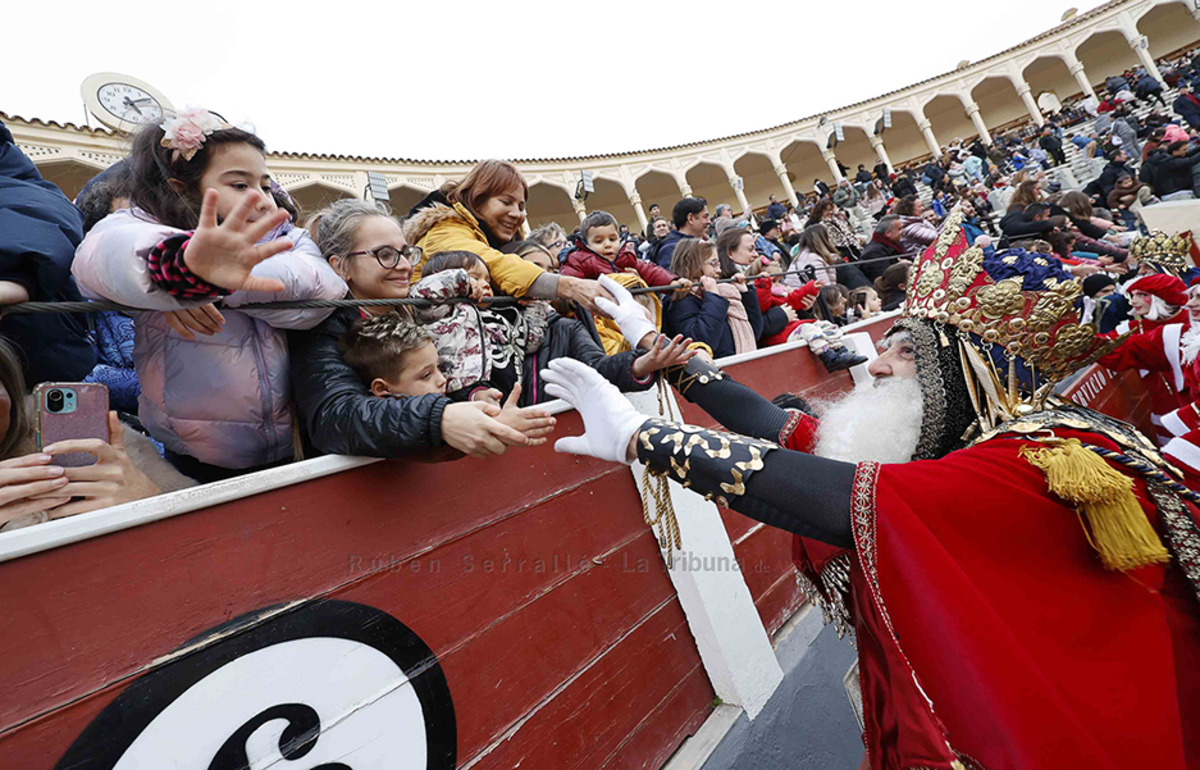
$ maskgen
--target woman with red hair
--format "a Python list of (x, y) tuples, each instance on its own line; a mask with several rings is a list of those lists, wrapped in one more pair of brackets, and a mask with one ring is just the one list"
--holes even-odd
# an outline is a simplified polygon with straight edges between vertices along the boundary
[[(502, 294), (532, 299), (568, 299), (580, 302), (592, 313), (600, 312), (594, 302), (596, 296), (608, 296), (596, 281), (549, 273), (516, 255), (502, 253), (501, 249), (516, 239), (526, 218), (527, 184), (514, 165), (498, 159), (479, 162), (461, 181), (448, 183), (428, 195), (413, 208), (405, 225), (405, 237), (428, 256), (447, 251), (467, 251), (478, 255), (486, 264), (492, 280)], [(419, 277), (420, 265), (414, 265), (413, 282)]]

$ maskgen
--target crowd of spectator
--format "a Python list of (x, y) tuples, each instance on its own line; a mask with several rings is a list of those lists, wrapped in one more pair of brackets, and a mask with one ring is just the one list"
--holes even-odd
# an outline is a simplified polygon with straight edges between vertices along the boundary
[[(1017, 126), (985, 141), (954, 141), (939, 154), (900, 168), (860, 165), (832, 186), (819, 179), (795, 202), (770, 197), (764, 211), (741, 211), (694, 195), (650, 206), (646, 229), (636, 232), (606, 211), (593, 211), (576, 227), (525, 227), (527, 184), (513, 164), (490, 159), (426, 196), (401, 218), (371, 203), (348, 199), (305, 213), (270, 179), (262, 139), (194, 108), (138, 133), (128, 158), (93, 179), (74, 203), (46, 181), (0, 125), (0, 302), (110, 300), (130, 311), (0, 316), (0, 529), (110, 505), (326, 453), (387, 457), (489, 455), (544, 442), (554, 426), (540, 372), (555, 357), (578, 358), (625, 391), (651, 388), (658, 374), (698, 356), (719, 358), (804, 339), (831, 372), (864, 362), (840, 342), (840, 327), (901, 306), (913, 255), (934, 241), (948, 212), (961, 205), (970, 239), (982, 248), (1014, 247), (1061, 260), (1070, 273), (1107, 293), (1141, 270), (1129, 255), (1142, 207), (1200, 195), (1200, 100), (1192, 94), (1200, 63), (1189, 56), (1164, 64), (1165, 85), (1138, 68), (1106, 80), (1103, 99), (1082, 99), (1048, 116), (1045, 126)], [(40, 382), (99, 382), (109, 387), (110, 437), (37, 446), (29, 391)], [(1065, 189), (1052, 172), (1067, 163), (1069, 146), (1104, 169), (1079, 190)], [(321, 307), (320, 300), (430, 300), (426, 303)], [(66, 452), (88, 452), (94, 463), (63, 469), (55, 459)], [(288, 300), (317, 302), (304, 307), (263, 305)], [(1182, 89), (1168, 106), (1165, 87)]]

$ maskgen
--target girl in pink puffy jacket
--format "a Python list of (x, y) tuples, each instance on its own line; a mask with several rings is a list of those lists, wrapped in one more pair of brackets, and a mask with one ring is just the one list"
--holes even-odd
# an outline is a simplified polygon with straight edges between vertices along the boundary
[[(288, 212), (278, 208), (269, 185), (263, 141), (253, 134), (233, 127), (206, 110), (190, 108), (160, 124), (145, 127), (135, 141), (130, 160), (129, 209), (116, 211), (97, 224), (79, 247), (71, 270), (85, 295), (145, 309), (135, 317), (134, 362), (142, 388), (138, 412), (149, 432), (166, 446), (168, 458), (185, 474), (204, 482), (288, 461), (293, 457), (286, 329), (309, 329), (324, 320), (332, 309), (236, 309), (243, 304), (275, 300), (341, 299), (347, 289), (303, 231), (292, 226)], [(222, 311), (212, 304), (221, 299)]]

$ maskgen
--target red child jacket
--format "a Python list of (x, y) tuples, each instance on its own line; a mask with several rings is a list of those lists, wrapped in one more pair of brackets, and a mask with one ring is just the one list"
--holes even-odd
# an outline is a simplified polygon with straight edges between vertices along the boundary
[(665, 286), (676, 280), (676, 276), (665, 269), (651, 262), (639, 259), (632, 243), (625, 242), (612, 262), (578, 242), (577, 247), (569, 253), (567, 259), (560, 272), (563, 275), (587, 279), (597, 279), (603, 275), (625, 271), (628, 267), (636, 269), (640, 277), (650, 286)]

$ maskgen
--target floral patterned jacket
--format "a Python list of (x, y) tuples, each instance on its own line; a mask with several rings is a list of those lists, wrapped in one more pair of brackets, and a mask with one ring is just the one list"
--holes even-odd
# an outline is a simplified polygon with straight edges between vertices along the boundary
[[(480, 388), (494, 387), (507, 394), (520, 379), (525, 356), (541, 347), (545, 338), (550, 306), (544, 302), (532, 302), (525, 305), (485, 308), (469, 303), (436, 305), (432, 308), (415, 310), (414, 317), (432, 336), (438, 351), (440, 368), (447, 379), (446, 393), (453, 398), (462, 391), (465, 396)], [(412, 287), (409, 297), (435, 300), (470, 296), (471, 288), (467, 271), (453, 268), (424, 277)]]

